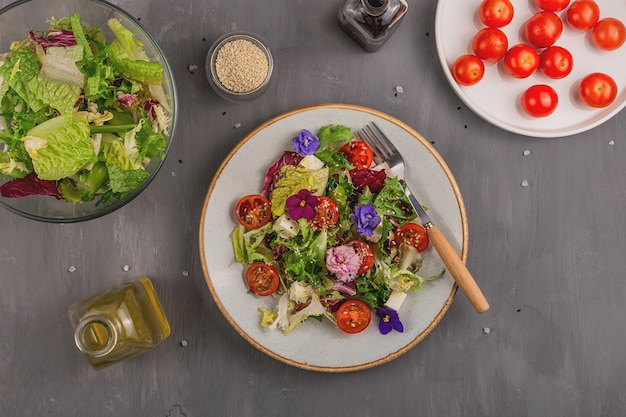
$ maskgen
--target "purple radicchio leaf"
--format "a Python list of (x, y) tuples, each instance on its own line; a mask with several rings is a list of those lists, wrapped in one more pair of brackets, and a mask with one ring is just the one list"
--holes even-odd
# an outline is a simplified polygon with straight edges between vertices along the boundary
[(0, 186), (0, 196), (8, 198), (16, 198), (34, 195), (48, 195), (53, 196), (58, 199), (62, 199), (62, 197), (58, 191), (56, 181), (48, 180), (42, 180), (37, 177), (35, 173), (31, 173), (25, 177), (11, 180)]
[(265, 182), (263, 188), (263, 193), (270, 193), (272, 188), (273, 184), (277, 178), (279, 170), (284, 166), (289, 165), (298, 165), (303, 158), (303, 157), (295, 152), (291, 151), (285, 151), (281, 156), (268, 170), (266, 175)]

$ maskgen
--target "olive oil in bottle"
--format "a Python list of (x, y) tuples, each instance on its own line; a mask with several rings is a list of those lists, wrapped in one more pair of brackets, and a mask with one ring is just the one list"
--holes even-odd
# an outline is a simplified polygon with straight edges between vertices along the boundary
[(75, 332), (75, 343), (90, 364), (97, 369), (108, 366), (150, 350), (167, 338), (172, 332), (149, 277), (142, 277), (73, 305), (69, 309), (69, 317)]

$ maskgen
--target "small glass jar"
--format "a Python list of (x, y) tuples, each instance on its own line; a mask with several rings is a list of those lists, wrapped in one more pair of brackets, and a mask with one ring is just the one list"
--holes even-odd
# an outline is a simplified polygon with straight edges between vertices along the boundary
[(146, 277), (142, 277), (105, 292), (74, 304), (69, 309), (69, 317), (74, 330), (75, 343), (90, 364), (97, 369), (108, 366), (150, 350), (167, 338), (172, 332), (150, 279)]
[(272, 76), (274, 64), (272, 55), (264, 40), (258, 35), (246, 32), (233, 32), (222, 36), (213, 43), (206, 57), (205, 66), (205, 71), (208, 81), (215, 92), (224, 99), (234, 102), (251, 100), (260, 96), (269, 87)]
[(379, 49), (388, 39), (398, 27), (401, 22), (402, 17), (407, 13), (408, 5), (405, 0), (345, 0), (339, 10), (339, 26), (368, 52), (373, 52)]

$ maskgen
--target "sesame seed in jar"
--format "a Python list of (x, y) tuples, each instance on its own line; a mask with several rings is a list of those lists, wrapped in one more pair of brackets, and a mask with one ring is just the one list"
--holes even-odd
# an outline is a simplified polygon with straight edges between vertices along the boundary
[(238, 39), (226, 43), (221, 47), (217, 54), (215, 66), (217, 76), (221, 84), (227, 89), (236, 93), (247, 93), (253, 91), (262, 85), (269, 73), (269, 62), (264, 52), (256, 45), (250, 41), (243, 39)]

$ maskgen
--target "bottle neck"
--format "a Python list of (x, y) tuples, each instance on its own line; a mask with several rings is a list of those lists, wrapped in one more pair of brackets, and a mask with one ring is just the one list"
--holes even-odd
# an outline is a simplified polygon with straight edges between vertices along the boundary
[(78, 348), (85, 354), (94, 357), (101, 357), (106, 355), (114, 349), (118, 341), (118, 332), (114, 322), (110, 318), (99, 315), (85, 317), (77, 326), (75, 332), (75, 342)]
[(379, 16), (383, 14), (388, 8), (390, 4), (390, 0), (361, 0), (362, 5), (368, 14), (372, 16)]

